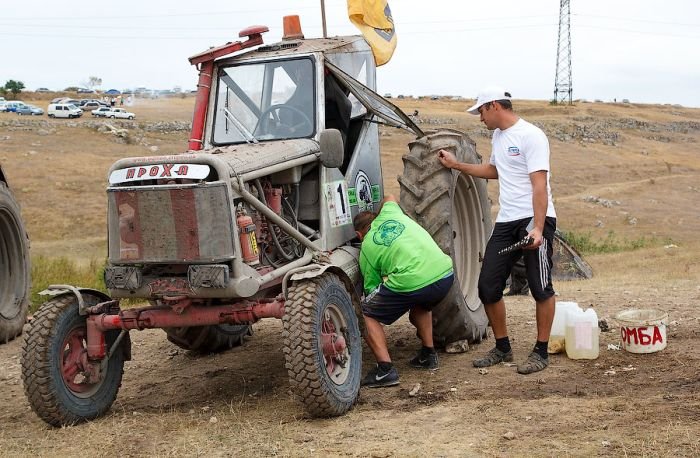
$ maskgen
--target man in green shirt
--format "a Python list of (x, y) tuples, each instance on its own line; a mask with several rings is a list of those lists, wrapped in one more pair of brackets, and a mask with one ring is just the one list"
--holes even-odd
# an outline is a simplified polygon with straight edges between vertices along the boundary
[(408, 312), (410, 321), (417, 329), (422, 345), (421, 351), (410, 361), (410, 366), (433, 370), (438, 368), (438, 357), (433, 345), (432, 322), (432, 308), (443, 300), (451, 288), (454, 278), (451, 258), (442, 251), (429, 234), (417, 223), (403, 213), (394, 196), (388, 195), (384, 199), (379, 213), (361, 212), (354, 218), (354, 226), (358, 237), (362, 242), (359, 262), (364, 281), (365, 298), (362, 307), (367, 330), (365, 338), (377, 361), (377, 366), (370, 371), (362, 382), (362, 386), (375, 387), (393, 386), (399, 384), (399, 375), (390, 358), (383, 326), (391, 324)]

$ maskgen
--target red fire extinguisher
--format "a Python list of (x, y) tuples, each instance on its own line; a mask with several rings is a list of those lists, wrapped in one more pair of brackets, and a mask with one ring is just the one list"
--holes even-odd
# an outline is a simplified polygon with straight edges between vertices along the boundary
[(243, 259), (244, 262), (250, 265), (254, 265), (259, 264), (259, 251), (255, 232), (256, 228), (252, 218), (243, 212), (240, 212), (237, 218), (237, 225), (239, 229), (239, 235)]

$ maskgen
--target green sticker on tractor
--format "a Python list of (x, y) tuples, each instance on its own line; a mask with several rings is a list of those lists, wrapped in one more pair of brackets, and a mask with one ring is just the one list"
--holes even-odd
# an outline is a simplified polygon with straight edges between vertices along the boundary
[(350, 206), (354, 206), (358, 205), (356, 192), (356, 188), (349, 188), (348, 190), (348, 194), (349, 202)]
[(378, 202), (381, 200), (380, 193), (380, 186), (378, 185), (372, 185), (371, 188), (372, 201), (374, 202)]

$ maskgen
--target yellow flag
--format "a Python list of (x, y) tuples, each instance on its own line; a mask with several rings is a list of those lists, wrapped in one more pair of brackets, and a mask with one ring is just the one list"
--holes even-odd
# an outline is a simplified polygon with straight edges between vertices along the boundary
[(397, 41), (393, 20), (390, 9), (386, 0), (348, 0), (348, 13), (350, 21), (359, 29), (372, 49), (375, 59), (376, 65), (380, 66), (389, 61), (395, 49)]

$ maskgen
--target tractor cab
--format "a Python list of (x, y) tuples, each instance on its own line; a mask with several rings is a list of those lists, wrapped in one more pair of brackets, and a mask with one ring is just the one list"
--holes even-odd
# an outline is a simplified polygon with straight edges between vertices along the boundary
[[(343, 174), (354, 173), (351, 161), (356, 151), (363, 150), (363, 169), (379, 169), (379, 158), (377, 122), (408, 129), (418, 137), (423, 136), (421, 130), (399, 109), (375, 93), (376, 79), (374, 59), (370, 48), (360, 36), (311, 39), (285, 38), (282, 42), (258, 47), (253, 50), (214, 62), (214, 77), (210, 94), (205, 133), (202, 139), (202, 149), (224, 148), (234, 145), (307, 138), (319, 141), (323, 130), (338, 129), (343, 142), (343, 161), (339, 168)], [(373, 183), (381, 183), (381, 175), (372, 178)], [(368, 163), (364, 160), (370, 157), (376, 159)]]

